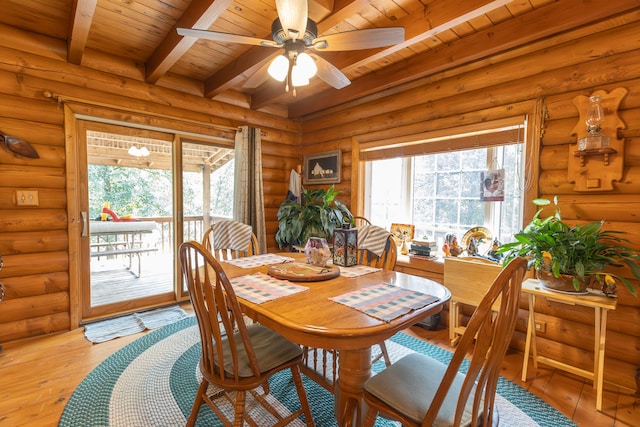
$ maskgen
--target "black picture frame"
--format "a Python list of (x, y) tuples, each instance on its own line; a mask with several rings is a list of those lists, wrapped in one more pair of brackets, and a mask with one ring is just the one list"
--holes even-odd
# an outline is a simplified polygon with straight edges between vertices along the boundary
[(310, 154), (304, 156), (303, 173), (303, 185), (325, 184), (332, 183), (341, 183), (341, 150), (332, 151)]

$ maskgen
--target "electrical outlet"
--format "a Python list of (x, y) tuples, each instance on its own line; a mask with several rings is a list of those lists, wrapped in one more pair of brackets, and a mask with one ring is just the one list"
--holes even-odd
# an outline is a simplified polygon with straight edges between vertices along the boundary
[(535, 323), (535, 327), (536, 333), (545, 333), (546, 331), (546, 323), (544, 322), (536, 321)]
[(38, 190), (15, 190), (16, 198), (16, 206), (38, 206), (39, 204), (38, 194)]

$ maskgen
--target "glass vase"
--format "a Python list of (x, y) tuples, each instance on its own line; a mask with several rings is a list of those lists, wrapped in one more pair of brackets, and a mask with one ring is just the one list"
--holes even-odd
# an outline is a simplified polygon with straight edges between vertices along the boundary
[(307, 242), (305, 246), (304, 252), (308, 263), (313, 265), (322, 267), (326, 266), (328, 261), (331, 256), (331, 251), (327, 242), (325, 238), (315, 237), (310, 237)]

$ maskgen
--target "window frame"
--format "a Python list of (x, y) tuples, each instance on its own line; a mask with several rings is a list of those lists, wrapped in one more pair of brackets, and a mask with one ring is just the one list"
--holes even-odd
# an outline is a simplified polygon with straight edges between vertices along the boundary
[[(391, 222), (409, 223), (418, 226), (413, 207), (416, 192), (414, 172), (416, 156), (396, 158), (401, 165), (393, 165), (402, 177), (398, 186), (400, 195), (396, 215)], [(483, 204), (484, 210), (482, 223), (474, 224), (474, 226), (482, 226), (494, 231), (502, 224), (503, 207), (501, 203), (488, 202)], [(377, 217), (372, 211), (371, 189), (374, 184), (372, 163), (381, 160), (364, 161), (364, 195), (364, 217), (371, 219)], [(507, 142), (507, 143), (490, 147), (481, 147), (486, 149), (486, 157), (483, 170), (492, 169), (504, 164), (504, 156), (501, 147), (523, 144), (522, 142)], [(522, 194), (522, 177), (520, 172), (516, 178), (518, 189), (515, 194)], [(521, 160), (517, 163), (524, 169), (523, 147), (520, 147), (518, 156)], [(518, 220), (522, 223), (522, 199), (520, 199), (519, 209), (520, 213)], [(433, 233), (440, 234), (444, 231), (428, 227)], [(508, 241), (508, 237), (496, 235), (502, 241)], [(421, 155), (436, 155), (442, 153), (425, 153)], [(456, 173), (466, 171), (456, 169), (452, 171)], [(390, 223), (381, 224), (382, 226), (389, 227)], [(478, 147), (471, 147), (466, 150), (474, 150)], [(458, 235), (463, 230), (456, 230)]]
[[(522, 227), (535, 213), (535, 209), (525, 201), (544, 196), (538, 195), (539, 181), (539, 169), (535, 167), (534, 161), (539, 158), (542, 130), (544, 126), (544, 107), (543, 100), (531, 100), (509, 107), (514, 112), (519, 110), (522, 114), (497, 118), (493, 111), (486, 110), (468, 114), (469, 120), (459, 116), (438, 118), (427, 122), (423, 122), (418, 126), (429, 130), (418, 133), (412, 130), (417, 128), (418, 124), (390, 128), (352, 137), (352, 161), (351, 178), (352, 182), (351, 209), (354, 215), (364, 216), (365, 188), (370, 179), (365, 170), (366, 160), (411, 156), (417, 154), (455, 150), (483, 146), (502, 145), (505, 138), (496, 133), (495, 129), (510, 130), (516, 129), (520, 132), (519, 141), (524, 144), (522, 153), (524, 165), (521, 194)], [(518, 138), (512, 138), (512, 142), (518, 142)]]

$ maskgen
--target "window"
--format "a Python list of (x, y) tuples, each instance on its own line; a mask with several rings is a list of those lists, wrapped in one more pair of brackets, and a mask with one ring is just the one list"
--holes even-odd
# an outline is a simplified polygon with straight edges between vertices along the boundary
[[(184, 142), (183, 148), (185, 163), (193, 159), (200, 159), (200, 163), (194, 167), (194, 162), (184, 165), (183, 180), (184, 216), (210, 215), (212, 221), (223, 219), (232, 219), (234, 202), (234, 157), (235, 153), (233, 149), (217, 146)], [(209, 199), (209, 209), (203, 209), (203, 203), (205, 203)], [(203, 191), (205, 183), (208, 183), (208, 191)], [(204, 192), (208, 197), (202, 196)]]
[[(515, 139), (509, 137), (503, 145), (493, 145), (485, 147), (444, 151), (401, 157), (369, 160), (364, 163), (365, 181), (364, 215), (374, 223), (389, 229), (392, 223), (407, 223), (415, 225), (415, 237), (437, 242), (438, 248), (441, 248), (446, 234), (453, 233), (460, 239), (469, 228), (480, 226), (487, 227), (500, 242), (511, 241), (515, 233), (521, 229), (522, 211), (524, 164), (523, 156), (524, 144), (516, 141), (521, 140), (519, 136)], [(482, 196), (482, 176), (487, 170), (504, 169), (504, 201), (483, 201)], [(428, 143), (420, 151), (427, 151)], [(490, 248), (490, 241), (483, 248)]]
[(235, 152), (233, 148), (203, 142), (191, 141), (182, 141), (182, 159), (183, 163), (182, 182), (183, 212), (184, 220), (183, 240), (195, 240), (200, 241), (206, 229), (213, 223), (222, 219), (231, 219), (233, 215), (234, 197), (234, 162)]

